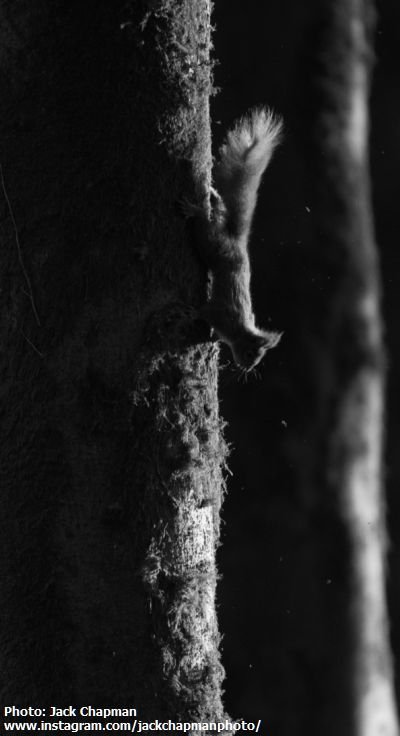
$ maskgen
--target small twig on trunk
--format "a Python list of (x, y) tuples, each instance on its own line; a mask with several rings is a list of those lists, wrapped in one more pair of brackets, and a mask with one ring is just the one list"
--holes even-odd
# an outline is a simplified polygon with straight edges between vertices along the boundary
[(18, 230), (14, 214), (10, 200), (6, 189), (2, 165), (0, 163), (0, 175), (2, 188), (9, 212), (12, 223), (14, 228), (16, 245), (17, 245), (18, 258), (28, 289), (28, 293), (34, 315), (38, 326), (42, 326), (40, 320), (36, 307), (34, 299), (31, 281), (26, 269), (23, 258), (21, 246), (19, 238)]

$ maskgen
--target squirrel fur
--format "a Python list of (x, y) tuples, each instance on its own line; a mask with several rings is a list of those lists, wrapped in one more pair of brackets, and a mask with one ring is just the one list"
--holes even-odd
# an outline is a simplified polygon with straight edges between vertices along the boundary
[(219, 153), (219, 158), (214, 168), (214, 180), (216, 189), (211, 189), (211, 213), (208, 218), (203, 212), (197, 220), (200, 225), (200, 245), (203, 256), (212, 275), (211, 298), (201, 310), (201, 315), (214, 329), (220, 339), (229, 345), (236, 363), (248, 372), (261, 361), (267, 350), (278, 344), (281, 334), (256, 327), (252, 304), (250, 286), (251, 271), (248, 250), (248, 243), (258, 190), (264, 172), (279, 141), (282, 127), (281, 121), (267, 108), (255, 108), (237, 122), (228, 133)]

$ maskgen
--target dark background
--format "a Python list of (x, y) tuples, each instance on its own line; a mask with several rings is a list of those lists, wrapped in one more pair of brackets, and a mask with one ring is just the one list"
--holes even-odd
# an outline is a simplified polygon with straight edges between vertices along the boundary
[[(310, 244), (312, 199), (304, 137), (304, 79), (308, 40), (307, 31), (313, 6), (291, 0), (265, 4), (254, 0), (219, 0), (214, 9), (216, 58), (215, 83), (220, 89), (212, 104), (215, 152), (226, 130), (238, 116), (254, 105), (268, 104), (285, 117), (285, 138), (265, 177), (258, 204), (251, 245), (255, 310), (259, 324), (285, 331), (281, 345), (266, 358), (257, 375), (244, 384), (230, 364), (229, 352), (224, 350), (223, 359), (227, 366), (221, 377), (222, 411), (229, 424), (227, 434), (232, 446), (228, 497), (225, 502), (223, 542), (218, 558), (223, 580), (219, 587), (220, 627), (224, 633), (223, 656), (227, 670), (226, 705), (237, 716), (264, 719), (266, 724), (273, 724), (280, 708), (295, 710), (306, 701), (310, 685), (318, 698), (318, 687), (301, 652), (321, 636), (313, 609), (313, 594), (308, 576), (302, 577), (310, 552), (300, 507), (307, 503), (307, 486), (313, 458), (313, 385), (312, 334), (318, 327), (318, 315), (312, 312), (325, 285)], [(387, 493), (387, 517), (390, 539), (388, 566), (388, 591), (397, 691), (399, 696), (400, 629), (399, 620), (400, 529), (399, 454), (400, 415), (398, 383), (400, 344), (397, 315), (400, 280), (400, 247), (397, 231), (400, 122), (399, 76), (400, 8), (397, 0), (386, 0), (377, 4), (376, 56), (371, 104), (371, 168), (376, 236), (380, 255), (388, 363), (385, 473)], [(326, 584), (332, 584), (327, 572)]]

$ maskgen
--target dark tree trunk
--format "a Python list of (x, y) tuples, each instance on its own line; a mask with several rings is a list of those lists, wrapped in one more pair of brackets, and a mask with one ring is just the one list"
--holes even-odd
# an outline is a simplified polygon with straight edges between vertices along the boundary
[(205, 276), (189, 246), (185, 225), (176, 212), (176, 202), (185, 191), (204, 198), (210, 176), (209, 99), (209, 0), (142, 2), (0, 2), (1, 70), (0, 93), (2, 102), (0, 160), (2, 169), (1, 214), (1, 456), (0, 611), (1, 702), (19, 705), (53, 704), (134, 705), (142, 717), (217, 718), (222, 714), (220, 695), (221, 671), (215, 610), (215, 547), (218, 535), (224, 449), (220, 434), (217, 397), (217, 351), (194, 326), (192, 310), (205, 296)]

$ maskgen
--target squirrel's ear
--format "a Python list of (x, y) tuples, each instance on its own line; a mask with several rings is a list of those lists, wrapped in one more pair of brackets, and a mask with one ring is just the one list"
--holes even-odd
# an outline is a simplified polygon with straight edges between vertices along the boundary
[(271, 349), (275, 347), (280, 341), (283, 335), (283, 332), (263, 331), (264, 344), (267, 349)]

